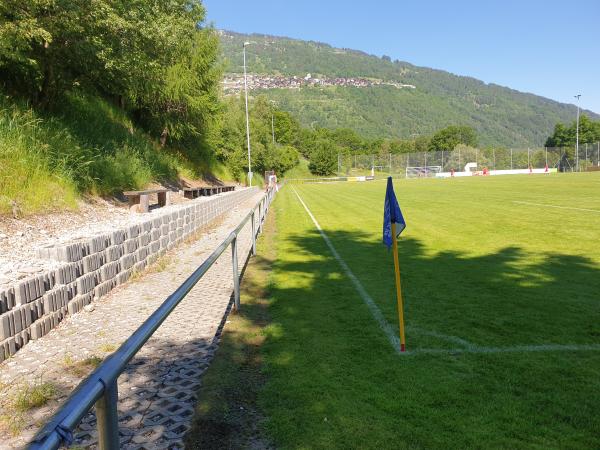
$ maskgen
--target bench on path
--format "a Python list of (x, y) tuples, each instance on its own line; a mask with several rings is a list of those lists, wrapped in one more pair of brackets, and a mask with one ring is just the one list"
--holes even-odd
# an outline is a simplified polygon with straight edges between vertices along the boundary
[(183, 188), (184, 197), (190, 199), (196, 198), (202, 196), (210, 196), (214, 194), (218, 194), (223, 192), (227, 192), (234, 191), (235, 187), (234, 185), (226, 185), (224, 186), (200, 187)]
[(152, 194), (157, 194), (159, 207), (170, 205), (170, 190), (164, 188), (162, 189), (153, 189), (137, 191), (126, 191), (122, 193), (128, 198), (130, 208), (139, 205), (139, 212), (146, 213), (149, 211), (149, 196)]

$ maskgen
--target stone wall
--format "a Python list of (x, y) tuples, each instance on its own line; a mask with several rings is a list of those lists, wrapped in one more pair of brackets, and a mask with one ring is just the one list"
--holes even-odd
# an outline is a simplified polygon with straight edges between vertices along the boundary
[(12, 355), (31, 340), (42, 337), (55, 327), (68, 315), (77, 313), (94, 300), (105, 295), (118, 285), (127, 281), (132, 274), (141, 270), (203, 226), (241, 202), (247, 200), (258, 192), (257, 188), (249, 188), (220, 195), (201, 202), (192, 201), (183, 205), (175, 211), (163, 212), (159, 209), (152, 212), (147, 220), (135, 225), (67, 244), (46, 247), (38, 249), (39, 257), (62, 262), (58, 268), (24, 280), (0, 292), (0, 362)]

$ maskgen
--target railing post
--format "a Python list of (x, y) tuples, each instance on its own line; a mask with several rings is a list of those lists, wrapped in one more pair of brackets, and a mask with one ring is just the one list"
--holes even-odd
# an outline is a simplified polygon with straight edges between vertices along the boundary
[(238, 269), (237, 246), (237, 235), (232, 241), (231, 245), (232, 251), (232, 269), (233, 273), (234, 293), (234, 304), (235, 310), (240, 310), (240, 295), (239, 280)]
[(255, 216), (254, 209), (251, 214), (251, 223), (252, 243), (252, 255), (255, 256), (256, 254), (256, 231)]
[(105, 390), (103, 395), (96, 403), (96, 412), (98, 436), (98, 447), (102, 450), (118, 450), (120, 445), (119, 438), (118, 411), (117, 412), (118, 392), (117, 381), (116, 379), (109, 384), (105, 386)]
[(262, 233), (262, 206), (264, 201), (264, 197), (263, 200), (260, 201), (259, 206), (258, 224), (259, 230), (258, 228), (259, 233)]

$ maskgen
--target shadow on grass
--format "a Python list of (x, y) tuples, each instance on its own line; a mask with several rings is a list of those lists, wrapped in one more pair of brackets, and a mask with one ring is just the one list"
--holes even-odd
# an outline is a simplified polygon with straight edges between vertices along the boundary
[[(315, 232), (281, 237), (285, 252), (274, 264), (269, 313), (272, 317), (263, 349), (265, 373), (269, 381), (261, 392), (260, 402), (267, 414), (267, 428), (277, 444), (285, 448), (369, 448), (562, 447), (597, 448), (600, 442), (597, 432), (600, 426), (600, 351), (478, 354), (397, 356), (319, 233)], [(435, 336), (440, 334), (459, 337), (477, 345), (499, 347), (551, 344), (600, 344), (599, 266), (587, 257), (552, 253), (532, 255), (519, 248), (509, 246), (494, 253), (479, 255), (457, 252), (429, 253), (417, 239), (403, 239), (400, 248), (408, 347), (415, 348), (457, 348), (457, 344)], [(392, 255), (382, 244), (359, 232), (326, 232), (336, 248), (391, 324), (397, 327), (397, 318)]]
[[(600, 308), (598, 304), (598, 293), (600, 289), (600, 267), (590, 259), (583, 256), (550, 253), (534, 256), (516, 247), (507, 247), (497, 252), (475, 256), (458, 252), (426, 253), (420, 241), (411, 238), (401, 240), (399, 249), (406, 320), (409, 326), (432, 328), (439, 332), (460, 336), (479, 345), (506, 345), (586, 343), (597, 343), (600, 329)], [(397, 328), (396, 300), (392, 254), (381, 243), (369, 240), (366, 234), (340, 231), (331, 232), (326, 233), (342, 257), (383, 312), (387, 320)], [(294, 274), (297, 278), (310, 278), (312, 283), (302, 284), (300, 289), (273, 287), (274, 299), (293, 297), (317, 298), (334, 303), (340, 300), (329, 291), (343, 278), (346, 284), (351, 285), (344, 272), (317, 231), (299, 236), (289, 236), (289, 242), (301, 258), (285, 258), (275, 263), (278, 272)], [(354, 299), (360, 302), (360, 297), (354, 293)]]

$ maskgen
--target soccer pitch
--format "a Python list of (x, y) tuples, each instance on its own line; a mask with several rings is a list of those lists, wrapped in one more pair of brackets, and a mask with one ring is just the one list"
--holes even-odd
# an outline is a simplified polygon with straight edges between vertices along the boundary
[[(277, 253), (269, 287), (272, 319), (264, 352), (268, 379), (263, 394), (263, 406), (268, 417), (268, 427), (279, 446), (286, 448), (524, 448), (600, 448), (600, 174), (514, 176), (440, 180), (395, 180), (395, 190), (408, 226), (399, 242), (408, 354), (400, 354), (388, 336), (398, 332), (392, 254), (381, 242), (385, 182), (287, 185), (276, 199)], [(318, 222), (329, 244), (313, 222)]]

